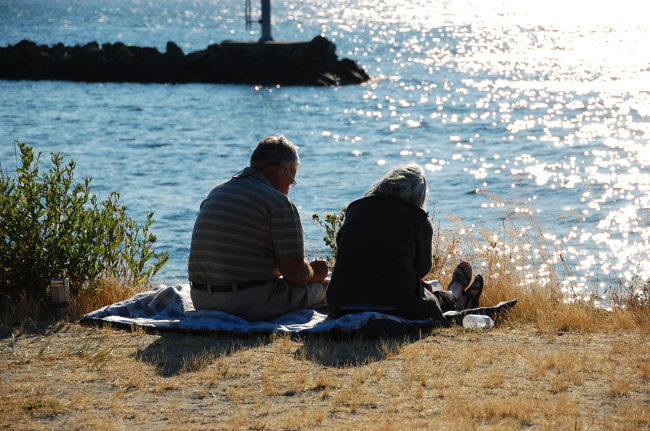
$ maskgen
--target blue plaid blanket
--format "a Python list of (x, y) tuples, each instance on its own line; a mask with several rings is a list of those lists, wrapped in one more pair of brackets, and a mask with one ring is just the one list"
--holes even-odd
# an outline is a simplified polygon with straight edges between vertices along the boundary
[(161, 285), (150, 291), (140, 293), (124, 301), (109, 305), (85, 315), (81, 320), (82, 323), (104, 322), (112, 324), (129, 326), (133, 325), (160, 330), (181, 330), (193, 332), (263, 333), (281, 332), (286, 333), (363, 333), (367, 335), (375, 335), (386, 334), (392, 336), (451, 325), (446, 321), (427, 320), (413, 321), (377, 312), (367, 312), (352, 314), (336, 319), (328, 317), (325, 311), (306, 309), (297, 311), (268, 322), (252, 322), (223, 312), (211, 310), (194, 310), (190, 296), (190, 288), (187, 283), (173, 286)]

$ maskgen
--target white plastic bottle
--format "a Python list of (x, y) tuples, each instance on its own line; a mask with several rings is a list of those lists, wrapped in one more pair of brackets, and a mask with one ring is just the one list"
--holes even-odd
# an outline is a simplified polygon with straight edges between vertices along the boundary
[(470, 314), (463, 317), (463, 327), (468, 328), (486, 330), (490, 329), (494, 326), (494, 322), (488, 315), (482, 315)]

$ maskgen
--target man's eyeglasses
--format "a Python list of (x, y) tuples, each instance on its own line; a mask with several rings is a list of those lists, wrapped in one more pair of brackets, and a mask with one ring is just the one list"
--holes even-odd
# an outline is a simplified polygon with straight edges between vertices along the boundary
[(291, 178), (292, 179), (292, 183), (289, 185), (289, 189), (293, 188), (296, 184), (297, 186), (297, 181), (296, 181), (294, 176), (291, 173), (288, 168), (285, 168), (287, 172)]

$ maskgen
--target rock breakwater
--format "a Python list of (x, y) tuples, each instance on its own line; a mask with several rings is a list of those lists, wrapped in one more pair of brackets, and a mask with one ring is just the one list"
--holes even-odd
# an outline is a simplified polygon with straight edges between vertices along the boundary
[(181, 83), (218, 83), (323, 86), (359, 84), (371, 79), (367, 73), (352, 60), (347, 58), (339, 59), (335, 52), (336, 46), (322, 35), (308, 42), (240, 42), (226, 41), (208, 46), (207, 49), (185, 54), (180, 47), (173, 42), (167, 42), (166, 53), (161, 53), (157, 48), (132, 46), (121, 43), (107, 43), (100, 45), (95, 41), (86, 45), (66, 46), (60, 43), (51, 47), (24, 40), (16, 44), (0, 48), (0, 79), (11, 80), (52, 80), (96, 82)]

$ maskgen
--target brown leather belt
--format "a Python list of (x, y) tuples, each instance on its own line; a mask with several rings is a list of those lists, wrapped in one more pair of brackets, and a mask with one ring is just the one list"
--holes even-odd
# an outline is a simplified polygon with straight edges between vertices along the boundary
[(252, 288), (266, 283), (271, 280), (252, 280), (248, 281), (226, 285), (200, 284), (202, 283), (190, 282), (191, 288), (193, 289), (210, 292), (210, 293), (217, 292), (235, 292)]

